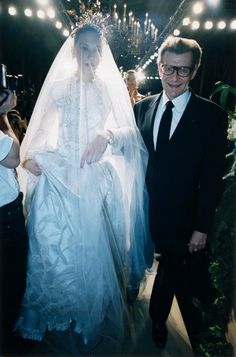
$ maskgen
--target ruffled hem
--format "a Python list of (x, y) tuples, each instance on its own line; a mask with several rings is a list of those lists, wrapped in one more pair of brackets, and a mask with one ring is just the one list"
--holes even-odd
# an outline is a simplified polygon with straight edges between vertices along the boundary
[[(70, 319), (69, 321), (58, 324), (52, 323), (54, 322), (49, 322), (45, 323), (45, 325), (44, 329), (26, 329), (28, 328), (23, 325), (24, 324), (23, 317), (21, 317), (18, 321), (15, 328), (15, 331), (19, 331), (20, 334), (23, 338), (38, 341), (42, 341), (47, 331), (65, 331), (71, 328), (72, 324), (72, 320)], [(76, 333), (80, 334), (81, 333), (81, 329), (78, 323), (76, 323), (73, 327), (73, 331)]]

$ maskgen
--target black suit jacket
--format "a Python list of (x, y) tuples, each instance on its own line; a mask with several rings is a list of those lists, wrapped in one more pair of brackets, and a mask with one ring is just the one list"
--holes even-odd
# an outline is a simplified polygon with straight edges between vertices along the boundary
[(150, 202), (150, 228), (153, 240), (160, 251), (164, 248), (185, 249), (194, 229), (204, 233), (208, 233), (212, 223), (216, 206), (222, 189), (221, 185), (225, 164), (225, 156), (227, 144), (227, 114), (217, 105), (192, 93), (190, 99), (174, 133), (171, 138), (165, 151), (158, 153), (154, 152), (153, 137), (153, 126), (156, 110), (160, 100), (161, 94), (146, 98), (135, 105), (134, 109), (137, 125), (142, 135), (149, 152), (149, 160), (146, 178)]

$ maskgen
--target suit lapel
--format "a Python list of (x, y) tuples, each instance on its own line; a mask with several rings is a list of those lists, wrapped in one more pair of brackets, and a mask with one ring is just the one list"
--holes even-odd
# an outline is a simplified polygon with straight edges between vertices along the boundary
[(195, 99), (195, 95), (192, 93), (188, 103), (173, 134), (169, 142), (170, 145), (169, 146), (173, 145), (178, 138), (183, 136), (187, 129), (188, 132), (190, 128), (195, 121), (196, 117), (196, 106), (194, 105)]
[(154, 152), (153, 135), (153, 128), (156, 112), (158, 106), (160, 101), (161, 95), (160, 93), (149, 105), (149, 107), (145, 114), (144, 122), (144, 126), (142, 132), (145, 141), (148, 149), (149, 153)]

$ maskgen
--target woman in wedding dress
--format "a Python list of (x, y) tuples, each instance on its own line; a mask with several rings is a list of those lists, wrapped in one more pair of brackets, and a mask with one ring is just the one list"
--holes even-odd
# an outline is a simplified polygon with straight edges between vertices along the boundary
[(153, 252), (148, 229), (147, 198), (145, 179), (147, 152), (136, 126), (127, 90), (99, 26), (85, 24), (76, 30), (65, 42), (54, 61), (39, 95), (21, 150), (22, 168), (19, 174), (22, 186), (26, 194), (25, 204), (30, 245), (28, 262), (27, 287), (23, 302), (21, 314), (16, 326), (23, 337), (35, 340), (41, 340), (47, 331), (64, 331), (70, 328), (81, 336), (85, 345), (104, 336), (120, 338), (123, 334), (127, 303), (133, 300), (145, 273), (145, 269), (152, 264)]

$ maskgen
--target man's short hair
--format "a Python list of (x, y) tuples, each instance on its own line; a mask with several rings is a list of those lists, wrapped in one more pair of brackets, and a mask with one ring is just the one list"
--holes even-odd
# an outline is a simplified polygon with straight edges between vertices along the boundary
[(158, 52), (157, 62), (160, 63), (162, 62), (163, 56), (166, 51), (171, 52), (177, 54), (182, 54), (187, 52), (191, 52), (192, 54), (192, 65), (198, 67), (199, 67), (201, 62), (202, 50), (198, 42), (192, 39), (183, 38), (179, 37), (169, 36), (162, 44), (159, 49)]

